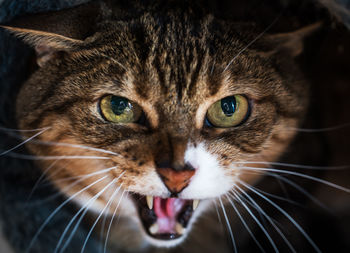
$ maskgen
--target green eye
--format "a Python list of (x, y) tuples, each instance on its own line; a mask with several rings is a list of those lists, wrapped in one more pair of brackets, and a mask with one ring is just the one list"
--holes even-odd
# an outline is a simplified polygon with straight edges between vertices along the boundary
[(141, 108), (136, 104), (129, 101), (128, 99), (121, 97), (110, 95), (103, 97), (100, 103), (100, 107), (103, 117), (107, 120), (111, 122), (124, 124), (127, 123), (132, 123), (138, 121), (142, 113)]
[(239, 95), (232, 96), (226, 97), (214, 103), (208, 110), (207, 115), (207, 119), (214, 127), (225, 128), (236, 126), (242, 123), (247, 117), (249, 113), (249, 103), (246, 97)]

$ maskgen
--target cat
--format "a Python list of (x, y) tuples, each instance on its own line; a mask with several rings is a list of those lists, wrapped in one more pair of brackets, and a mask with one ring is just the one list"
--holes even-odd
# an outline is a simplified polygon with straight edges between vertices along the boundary
[[(235, 250), (246, 238), (230, 227), (229, 217), (234, 217), (230, 212), (236, 211), (239, 219), (241, 210), (251, 214), (259, 230), (245, 252), (268, 251), (281, 249), (281, 252), (310, 249), (320, 253), (319, 247), (288, 213), (265, 197), (266, 202), (273, 206), (288, 223), (287, 231), (297, 231), (292, 244), (283, 228), (262, 210), (257, 218), (249, 208), (258, 210), (261, 204), (246, 193), (251, 192), (264, 200), (264, 193), (252, 187), (276, 170), (272, 168), (288, 149), (305, 117), (309, 103), (309, 85), (295, 60), (303, 52), (303, 41), (321, 27), (318, 22), (291, 32), (272, 34), (256, 23), (238, 22), (218, 17), (198, 2), (175, 1), (139, 3), (125, 11), (121, 2), (95, 1), (75, 8), (21, 18), (1, 27), (29, 44), (35, 51), (35, 70), (21, 87), (16, 98), (15, 116), (19, 132), (29, 153), (12, 153), (13, 157), (36, 160), (23, 171), (14, 172), (9, 181), (19, 179), (18, 184), (28, 185), (27, 177), (40, 182), (45, 175), (53, 186), (34, 192), (29, 203), (17, 207), (28, 212), (15, 224), (24, 231), (20, 242), (15, 245), (17, 252), (102, 252), (110, 247), (110, 252), (178, 251), (184, 244), (192, 242), (194, 234), (200, 233), (208, 248), (186, 248), (183, 252), (211, 252), (221, 246), (212, 243), (225, 241), (220, 228), (208, 213), (220, 209), (222, 222), (228, 226), (233, 249), (224, 248), (221, 252)], [(284, 172), (307, 178), (312, 176), (296, 172), (289, 168)], [(272, 238), (277, 234), (283, 241), (278, 245)], [(253, 234), (242, 218), (245, 233)], [(18, 198), (25, 203), (29, 193)], [(62, 196), (52, 199), (57, 190)], [(234, 201), (241, 202), (241, 207), (235, 207)], [(232, 205), (233, 209), (227, 210), (224, 205)], [(264, 242), (255, 238), (266, 237)], [(30, 204), (34, 200), (40, 204)], [(6, 231), (13, 229), (7, 226)]]

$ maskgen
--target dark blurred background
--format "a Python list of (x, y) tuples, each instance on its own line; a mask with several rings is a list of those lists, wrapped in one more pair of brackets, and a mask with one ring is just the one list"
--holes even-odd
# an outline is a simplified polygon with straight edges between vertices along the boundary
[[(350, 0), (283, 0), (245, 1), (241, 0), (220, 2), (207, 0), (206, 4), (210, 5), (220, 18), (237, 20), (254, 21), (260, 23), (262, 27), (267, 27), (278, 16), (282, 13), (278, 20), (268, 32), (272, 33), (292, 31), (309, 24), (319, 21), (323, 21), (323, 27), (314, 34), (306, 39), (304, 53), (298, 58), (298, 62), (310, 84), (310, 106), (308, 114), (302, 128), (315, 129), (315, 131), (301, 131), (281, 161), (298, 164), (304, 164), (316, 166), (329, 166), (350, 165), (350, 18)], [(287, 210), (293, 213), (297, 220), (303, 223), (307, 231), (324, 252), (350, 252), (350, 194), (318, 183), (296, 177), (288, 177), (306, 190), (321, 202), (328, 210), (313, 202), (294, 188), (286, 186), (283, 189), (284, 195), (301, 203), (303, 207), (299, 209), (280, 203)], [(14, 104), (17, 93), (21, 85), (28, 77), (32, 70), (34, 52), (21, 42), (0, 30), (0, 127), (16, 128), (16, 123), (14, 117)], [(58, 1), (40, 0), (0, 0), (0, 22), (7, 22), (15, 17), (30, 13), (66, 8), (87, 1), (81, 0), (62, 0)], [(350, 168), (340, 170), (331, 169), (323, 170), (296, 170), (299, 172), (318, 177), (350, 189)], [(8, 182), (2, 180), (6, 177), (4, 168), (9, 164), (15, 163), (11, 157), (0, 157), (0, 198), (4, 198), (4, 194), (11, 188)], [(234, 229), (241, 243), (241, 252), (257, 252), (253, 246), (242, 228), (238, 226)], [(19, 143), (4, 131), (0, 131), (0, 152)], [(278, 182), (272, 183), (269, 177), (261, 181), (257, 187), (269, 192), (281, 191), (281, 186)], [(0, 238), (0, 253), (7, 253), (6, 249), (2, 246)], [(300, 241), (300, 249), (307, 249)], [(271, 215), (277, 215), (276, 211), (271, 211)], [(227, 237), (227, 244), (229, 249), (230, 242)], [(0, 212), (1, 216), (7, 212)], [(299, 242), (298, 237), (294, 241)], [(304, 250), (300, 252), (312, 252)], [(7, 208), (2, 206), (2, 210)]]

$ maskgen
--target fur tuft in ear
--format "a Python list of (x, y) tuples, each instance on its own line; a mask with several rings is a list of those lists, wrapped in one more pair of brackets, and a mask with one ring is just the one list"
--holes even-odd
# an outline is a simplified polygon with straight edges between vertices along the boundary
[(37, 56), (37, 61), (39, 66), (44, 66), (45, 63), (56, 56), (58, 51), (74, 51), (84, 44), (84, 39), (88, 37), (94, 33), (94, 27), (99, 17), (101, 8), (100, 2), (93, 2), (70, 9), (53, 12), (43, 13), (20, 18), (9, 24), (1, 25), (1, 27), (17, 36), (36, 50)]
[(302, 53), (304, 46), (303, 40), (305, 38), (313, 33), (318, 30), (322, 25), (321, 21), (316, 23), (312, 24), (295, 31), (287, 33), (268, 35), (266, 37), (272, 44), (277, 45), (275, 49), (273, 50), (274, 52), (279, 51), (287, 51), (291, 56), (295, 57)]

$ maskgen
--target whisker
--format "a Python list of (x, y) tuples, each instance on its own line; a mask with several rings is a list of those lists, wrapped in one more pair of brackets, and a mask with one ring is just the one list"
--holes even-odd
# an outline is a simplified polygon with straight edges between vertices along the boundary
[(106, 176), (103, 177), (97, 180), (91, 184), (85, 187), (79, 191), (77, 192), (67, 199), (54, 210), (40, 227), (34, 236), (29, 245), (26, 251), (26, 253), (29, 253), (30, 249), (33, 247), (34, 243), (39, 235), (49, 222), (52, 218), (55, 215), (69, 202), (77, 196), (91, 187), (99, 182), (100, 182), (106, 178), (108, 177)]
[[(69, 229), (75, 220), (80, 214), (82, 211), (87, 210), (88, 210), (95, 200), (110, 186), (115, 182), (113, 181), (107, 185), (98, 193), (94, 196), (81, 207), (78, 211), (73, 217), (67, 225), (60, 238), (56, 246), (54, 253), (57, 253), (63, 241), (63, 240)], [(74, 234), (75, 233), (71, 233), (71, 234), (67, 240), (65, 245), (64, 246), (68, 245), (70, 241), (70, 239)], [(65, 247), (61, 247), (63, 248), (59, 251), (61, 252), (64, 252)], [(76, 225), (80, 225), (78, 221)], [(80, 216), (83, 217), (84, 215)]]
[(282, 166), (286, 167), (302, 169), (319, 170), (338, 170), (349, 169), (350, 167), (350, 165), (332, 166), (315, 166), (298, 164), (294, 164), (277, 162), (256, 161), (242, 161), (240, 162), (234, 162), (231, 164), (254, 164), (271, 165)]
[(234, 252), (237, 253), (237, 249), (235, 240), (234, 239), (234, 238), (230, 224), (229, 220), (227, 215), (223, 204), (222, 201), (221, 196), (219, 199), (222, 210), (226, 221), (227, 227), (229, 231), (229, 232), (232, 242), (234, 248)]
[(72, 156), (43, 156), (25, 155), (16, 153), (10, 152), (12, 153), (7, 153), (6, 156), (7, 156), (20, 159), (31, 160), (37, 161), (38, 160), (60, 160), (79, 159), (89, 159), (104, 160), (108, 160), (112, 159), (108, 157), (96, 156), (78, 156), (80, 155)]
[(350, 193), (350, 189), (347, 188), (325, 180), (319, 178), (304, 174), (292, 171), (282, 170), (275, 169), (269, 168), (264, 168), (246, 167), (240, 167), (239, 169), (245, 170), (260, 171), (264, 171), (282, 173), (297, 176), (321, 183), (336, 189), (341, 190), (347, 193)]
[[(252, 232), (242, 216), (238, 210), (233, 202), (227, 194), (226, 193), (226, 197), (232, 206), (242, 223), (247, 230), (250, 235), (259, 248), (262, 252), (266, 252), (265, 251)], [(240, 199), (239, 201), (241, 201)]]
[[(291, 204), (295, 205), (300, 206), (300, 203), (294, 201), (290, 199), (285, 198), (274, 194), (269, 193), (258, 188), (256, 188), (256, 190), (266, 195), (279, 200), (284, 201)], [(266, 172), (265, 176), (272, 176), (274, 177), (279, 176), (279, 175)], [(260, 174), (263, 172), (245, 172), (248, 173), (260, 173)]]
[(235, 195), (236, 198), (240, 200), (240, 202), (247, 211), (257, 224), (263, 232), (271, 244), (275, 251), (275, 252), (279, 252), (279, 251), (276, 245), (269, 234), (266, 229), (256, 217), (252, 212), (248, 206), (242, 201), (240, 199), (238, 195), (235, 192), (231, 192)]
[(103, 192), (116, 182), (117, 182), (121, 175), (119, 177), (113, 180), (108, 184), (98, 193), (93, 197), (82, 207), (80, 209), (74, 216), (66, 227), (56, 247), (56, 249), (58, 249), (62, 242), (69, 229), (75, 220), (79, 215), (82, 211), (83, 212), (78, 220), (75, 225), (65, 243), (59, 252), (63, 253), (66, 249), (73, 238), (73, 237), (86, 214), (89, 210), (91, 206), (96, 200), (98, 198), (102, 195)]
[(39, 131), (48, 129), (48, 127), (35, 129), (27, 129), (23, 130), (19, 129), (15, 129), (3, 127), (0, 126), (0, 131), (7, 132), (37, 132)]
[(125, 192), (127, 191), (123, 190), (122, 194), (117, 204), (116, 208), (115, 208), (111, 219), (109, 224), (106, 236), (104, 245), (104, 249), (103, 252), (106, 253), (107, 246), (108, 240), (108, 239), (112, 225), (114, 219), (118, 208), (119, 208), (121, 202)]
[(285, 128), (288, 130), (300, 132), (309, 133), (315, 133), (324, 132), (335, 131), (341, 129), (346, 128), (350, 126), (350, 123), (347, 123), (339, 125), (330, 127), (322, 128), (317, 129), (316, 127), (315, 129), (309, 128), (311, 129), (305, 128), (297, 128), (291, 127)]
[(50, 128), (46, 128), (44, 129), (30, 137), (25, 140), (19, 144), (8, 150), (4, 151), (1, 154), (0, 152), (0, 156), (3, 156), (8, 154), (14, 150), (22, 146), (26, 143), (30, 141), (43, 133), (49, 129)]
[[(107, 150), (99, 148), (96, 148), (85, 145), (68, 143), (61, 142), (57, 142), (40, 140), (31, 140), (32, 143), (37, 144), (52, 146), (57, 146), (70, 147), (82, 149), (104, 153), (116, 156), (121, 156), (121, 155), (112, 151)], [(17, 139), (21, 139), (24, 138), (20, 135), (16, 134), (7, 134)], [(22, 133), (22, 130), (18, 130), (21, 131)], [(43, 129), (46, 130), (46, 128)], [(29, 130), (32, 131), (34, 130)]]
[(298, 229), (311, 245), (315, 250), (316, 252), (321, 253), (321, 251), (314, 242), (311, 238), (297, 222), (284, 210), (268, 198), (260, 193), (253, 188), (255, 187), (250, 186), (241, 180), (238, 179), (239, 182), (248, 189), (250, 190), (265, 200), (273, 206), (278, 210)]
[(285, 182), (293, 187), (302, 193), (310, 199), (315, 203), (325, 209), (329, 211), (330, 211), (330, 209), (326, 207), (323, 203), (313, 196), (299, 185), (294, 182), (293, 181), (286, 178), (280, 175), (272, 173), (267, 172), (267, 175), (274, 175), (272, 176), (277, 177), (281, 180)]
[[(237, 189), (246, 197), (245, 200), (249, 203), (253, 204), (256, 208), (269, 222), (281, 237), (283, 240), (287, 245), (291, 251), (296, 253), (296, 251), (292, 245), (281, 230), (280, 229), (275, 223), (272, 219), (262, 208), (262, 207), (257, 204), (246, 192), (242, 190), (242, 188), (237, 185), (236, 184)], [(239, 196), (237, 192), (233, 194), (242, 202), (243, 202), (242, 199), (243, 196)]]
[(86, 247), (88, 241), (90, 237), (92, 232), (93, 232), (93, 230), (101, 217), (105, 211), (107, 207), (119, 191), (122, 186), (122, 183), (118, 188), (112, 195), (108, 202), (107, 203), (107, 204), (103, 209), (95, 221), (90, 230), (84, 242), (83, 246), (81, 250), (81, 253), (83, 253)]
[[(116, 166), (99, 171), (82, 176), (76, 178), (80, 178), (62, 189), (57, 193), (43, 200), (39, 201), (36, 203), (34, 204), (40, 204), (44, 202), (49, 201), (61, 195), (65, 192), (66, 192), (84, 180), (93, 176), (94, 176), (105, 173), (118, 167)], [(55, 180), (55, 182), (59, 182), (61, 180)], [(49, 181), (48, 185), (52, 185), (51, 181), (50, 183)], [(69, 179), (70, 179), (74, 177), (70, 177)], [(64, 181), (62, 178), (61, 181)]]
[(223, 228), (223, 224), (221, 218), (217, 205), (216, 201), (216, 199), (214, 203), (216, 211), (219, 223), (221, 224), (221, 228)]
[(225, 67), (223, 72), (227, 71), (227, 70), (229, 67), (239, 55), (240, 55), (249, 47), (264, 35), (267, 31), (271, 29), (271, 28), (278, 20), (281, 17), (282, 13), (282, 11), (272, 22), (272, 23), (265, 28), (260, 34), (259, 33), (255, 39), (254, 39), (249, 43), (233, 57), (230, 61)]
[(118, 166), (115, 166), (108, 168), (94, 172), (87, 174), (83, 174), (79, 176), (70, 177), (66, 177), (58, 179), (55, 180), (56, 183), (61, 182), (70, 181), (76, 179), (81, 179), (80, 181), (93, 176), (101, 174), (106, 173), (117, 168), (118, 168)]
[(27, 205), (28, 203), (38, 186), (39, 184), (45, 176), (50, 169), (54, 167), (54, 165), (59, 161), (57, 160), (55, 161), (46, 169), (45, 170), (41, 175), (34, 185), (28, 197), (26, 203), (27, 201)]

